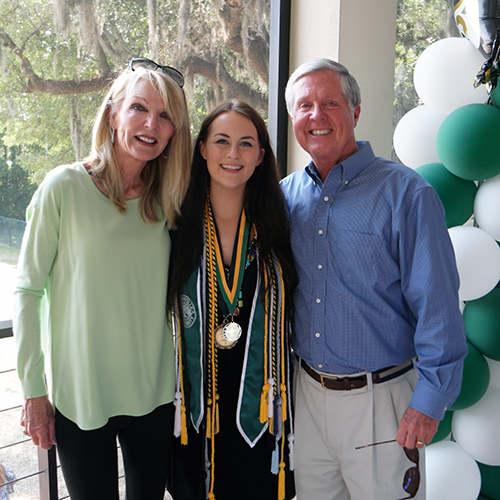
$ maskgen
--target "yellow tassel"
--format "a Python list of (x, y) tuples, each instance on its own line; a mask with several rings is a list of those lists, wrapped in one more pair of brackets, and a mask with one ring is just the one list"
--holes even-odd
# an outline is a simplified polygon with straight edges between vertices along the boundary
[(266, 382), (263, 386), (261, 395), (260, 410), (260, 417), (259, 419), (261, 423), (265, 423), (268, 419), (268, 394), (270, 389), (270, 385)]
[(269, 423), (268, 430), (270, 434), (274, 435), (274, 417), (270, 417), (268, 421)]
[(287, 419), (287, 403), (286, 390), (286, 386), (284, 383), (280, 384), (281, 393), (282, 405), (282, 420), (284, 423)]
[(285, 498), (285, 464), (282, 460), (279, 465), (280, 468), (278, 480), (279, 481), (278, 488), (278, 500), (284, 500)]
[(215, 500), (215, 495), (211, 492), (209, 492), (208, 497), (209, 500)]
[(211, 440), (211, 409), (210, 405), (212, 404), (212, 400), (209, 398), (207, 398), (206, 420), (206, 437)]
[(187, 429), (186, 418), (186, 409), (185, 405), (181, 405), (181, 444), (183, 445), (187, 445), (188, 443)]

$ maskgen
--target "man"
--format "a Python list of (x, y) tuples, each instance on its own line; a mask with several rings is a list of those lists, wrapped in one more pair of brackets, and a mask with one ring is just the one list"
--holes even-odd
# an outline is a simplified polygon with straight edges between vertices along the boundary
[(287, 104), (296, 139), (313, 160), (306, 168), (285, 178), (281, 183), (290, 208), (291, 241), (300, 282), (295, 293), (295, 326), (291, 344), (300, 361), (296, 382), (296, 408), (295, 463), (298, 500), (392, 500), (425, 497), (424, 454), (417, 451), (431, 441), (446, 410), (454, 401), (460, 391), (463, 361), (467, 351), (463, 323), (458, 304), (458, 278), (453, 249), (447, 233), (443, 208), (435, 191), (424, 179), (407, 167), (375, 156), (368, 142), (356, 142), (354, 130), (360, 115), (360, 90), (355, 80), (345, 67), (327, 59), (315, 59), (300, 66), (290, 77), (286, 91)]

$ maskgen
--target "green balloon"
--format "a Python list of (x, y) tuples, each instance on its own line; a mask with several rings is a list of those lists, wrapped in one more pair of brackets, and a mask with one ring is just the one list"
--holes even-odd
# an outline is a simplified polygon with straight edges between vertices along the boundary
[(463, 179), (454, 175), (441, 163), (429, 163), (414, 169), (434, 187), (445, 209), (446, 223), (448, 228), (462, 225), (469, 220), (473, 213), (474, 207), (474, 199), (476, 195), (478, 187), (473, 181)]
[(500, 500), (500, 467), (496, 466), (491, 466), (480, 463), (478, 463), (479, 468), (481, 475), (481, 491), (480, 489), (481, 496), (477, 498), (484, 498), (487, 500)]
[(492, 91), (490, 95), (492, 105), (496, 107), (496, 108), (500, 108), (500, 88), (498, 84), (497, 85)]
[(443, 420), (439, 424), (437, 431), (432, 440), (430, 444), (438, 442), (448, 437), (451, 432), (452, 427), (452, 423), (453, 411), (446, 411)]
[(483, 355), (496, 361), (500, 361), (500, 288), (495, 288), (490, 292), (479, 299), (467, 302), (463, 314), (467, 338)]
[(488, 364), (484, 356), (469, 342), (467, 341), (468, 353), (464, 361), (463, 373), (461, 390), (459, 395), (455, 402), (449, 408), (450, 411), (462, 410), (475, 404), (482, 398), (488, 387), (490, 379), (490, 373)]
[(447, 169), (456, 176), (469, 180), (482, 180), (490, 178), (500, 173), (500, 110), (492, 106), (484, 104), (468, 104), (457, 109), (448, 115), (444, 120), (438, 132), (436, 141), (437, 151), (440, 159)]

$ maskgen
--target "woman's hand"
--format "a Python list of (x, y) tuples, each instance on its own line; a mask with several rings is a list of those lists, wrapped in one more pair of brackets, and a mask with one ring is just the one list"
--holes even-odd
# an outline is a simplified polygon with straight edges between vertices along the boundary
[(24, 433), (30, 436), (34, 444), (46, 450), (50, 449), (56, 443), (55, 438), (55, 420), (53, 408), (47, 396), (26, 399), (23, 406), (21, 417), (21, 424), (25, 429)]

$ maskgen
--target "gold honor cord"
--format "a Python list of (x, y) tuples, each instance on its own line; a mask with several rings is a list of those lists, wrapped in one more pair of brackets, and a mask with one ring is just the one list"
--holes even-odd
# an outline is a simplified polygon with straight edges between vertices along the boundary
[[(178, 384), (176, 398), (176, 405), (179, 404), (180, 418), (180, 436), (182, 445), (187, 445), (188, 443), (187, 428), (185, 399), (184, 388), (184, 384), (182, 360), (183, 353), (182, 344), (182, 340), (180, 336), (182, 331), (178, 299), (176, 296), (173, 318), (174, 325), (173, 330), (175, 333), (175, 341), (177, 349), (176, 357), (177, 371), (179, 375), (178, 378)], [(177, 398), (181, 400), (177, 403)]]
[(278, 486), (278, 500), (284, 500), (286, 491), (285, 482), (285, 463), (284, 459), (285, 431), (284, 423), (287, 419), (287, 404), (285, 362), (285, 345), (286, 347), (285, 338), (286, 331), (285, 322), (285, 316), (284, 312), (285, 308), (285, 288), (282, 273), (282, 269), (280, 263), (277, 261), (279, 271), (280, 289), (282, 292), (280, 298), (280, 324), (281, 336), (280, 340), (281, 344), (280, 348), (281, 352), (281, 385), (280, 385), (282, 405), (281, 404), (282, 412), (282, 424), (283, 433), (281, 441), (281, 457), (279, 465)]
[(214, 334), (216, 326), (216, 318), (218, 309), (217, 298), (217, 285), (216, 272), (215, 243), (217, 239), (210, 202), (207, 196), (205, 215), (206, 248), (208, 301), (208, 351), (207, 404), (207, 417), (206, 428), (207, 438), (211, 440), (211, 471), (210, 490), (208, 496), (209, 500), (214, 500), (215, 464), (215, 435), (218, 431), (217, 425), (218, 417), (217, 370), (217, 350), (215, 346)]
[(241, 287), (247, 257), (246, 250), (248, 242), (249, 231), (243, 209), (239, 223), (235, 269), (235, 274), (231, 289), (228, 284), (225, 276), (222, 255), (216, 231), (214, 219), (209, 198), (207, 196), (205, 216), (207, 274), (208, 296), (208, 360), (207, 421), (207, 438), (211, 440), (211, 473), (210, 490), (208, 496), (209, 500), (214, 500), (215, 466), (215, 436), (219, 431), (217, 380), (218, 364), (216, 347), (232, 347), (241, 335), (241, 327), (237, 324), (240, 333), (235, 340), (224, 341), (221, 336), (222, 344), (217, 341), (218, 329), (224, 334), (229, 325), (216, 326), (218, 311), (218, 304), (217, 297), (219, 284), (222, 295), (230, 314), (234, 314), (238, 301), (238, 293)]
[[(206, 437), (211, 442), (210, 457), (211, 466), (208, 499), (215, 500), (214, 488), (215, 482), (215, 436), (219, 431), (217, 381), (218, 364), (217, 359), (217, 331), (224, 325), (216, 326), (218, 313), (218, 287), (232, 317), (237, 309), (238, 300), (246, 262), (246, 253), (249, 231), (245, 214), (242, 210), (238, 231), (235, 270), (232, 286), (228, 285), (224, 271), (222, 255), (216, 232), (214, 220), (209, 198), (207, 197), (205, 216), (205, 234), (206, 256), (208, 324), (207, 329), (207, 408)], [(263, 263), (263, 271), (265, 296), (264, 359), (264, 377), (260, 405), (260, 423), (268, 422), (270, 433), (278, 433), (281, 426), (282, 432), (278, 466), (278, 500), (285, 499), (284, 423), (287, 419), (287, 399), (285, 379), (286, 352), (285, 333), (285, 290), (280, 263), (270, 256)], [(280, 400), (281, 412), (274, 416), (274, 399)]]

